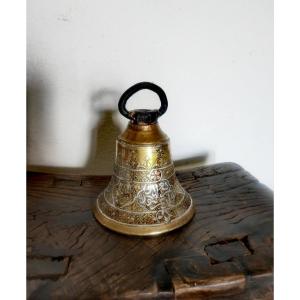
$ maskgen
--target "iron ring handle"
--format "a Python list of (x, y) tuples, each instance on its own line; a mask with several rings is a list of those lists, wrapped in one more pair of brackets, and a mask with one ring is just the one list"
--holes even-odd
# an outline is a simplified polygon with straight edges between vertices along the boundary
[[(118, 104), (118, 108), (121, 114), (125, 117), (131, 120), (136, 123), (141, 123), (139, 122), (148, 123), (152, 123), (157, 121), (158, 117), (162, 116), (166, 111), (168, 107), (168, 101), (165, 93), (162, 88), (155, 84), (150, 82), (141, 82), (132, 86), (124, 92), (121, 96)], [(139, 91), (144, 89), (148, 89), (154, 92), (159, 96), (161, 104), (160, 108), (157, 110), (149, 110), (145, 109), (130, 111), (126, 110), (126, 104), (129, 98), (134, 94)]]

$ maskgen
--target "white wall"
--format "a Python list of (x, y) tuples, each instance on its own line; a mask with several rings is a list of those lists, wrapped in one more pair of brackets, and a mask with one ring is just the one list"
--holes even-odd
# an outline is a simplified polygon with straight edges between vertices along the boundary
[[(189, 0), (185, 1), (171, 0), (88, 0), (28, 0), (28, 19), (27, 23), (28, 41), (27, 53), (28, 85), (28, 165), (76, 167), (84, 166), (91, 152), (92, 138), (92, 129), (96, 127), (103, 110), (115, 109), (120, 94), (133, 84), (142, 81), (151, 81), (163, 87), (169, 99), (169, 110), (160, 120), (161, 126), (171, 139), (173, 159), (178, 159), (196, 155), (208, 155), (206, 163), (232, 161), (240, 164), (268, 186), (273, 187), (273, 0)], [(158, 99), (150, 92), (142, 91), (130, 101), (130, 107), (158, 107)], [(127, 121), (116, 113), (112, 117), (123, 131)], [(109, 130), (117, 130), (108, 126), (103, 136), (109, 139)], [(98, 173), (106, 173), (108, 166), (102, 166)]]

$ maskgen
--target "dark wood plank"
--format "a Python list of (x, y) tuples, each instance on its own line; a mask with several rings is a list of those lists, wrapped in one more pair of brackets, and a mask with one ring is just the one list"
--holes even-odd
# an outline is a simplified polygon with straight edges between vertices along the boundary
[(32, 279), (33, 278), (52, 278), (54, 279), (66, 274), (68, 270), (68, 266), (70, 261), (70, 257), (66, 257), (60, 256), (62, 257), (40, 257), (28, 258), (28, 263), (27, 274), (28, 278)]
[(27, 224), (28, 299), (176, 299), (273, 299), (273, 193), (237, 164), (224, 163), (179, 173), (178, 177), (182, 184), (192, 195), (196, 208), (196, 216), (187, 226), (163, 236), (148, 238), (128, 237), (110, 231), (100, 226), (93, 217), (91, 207), (98, 194), (109, 183), (109, 177), (98, 176), (62, 175), (54, 175), (38, 173), (28, 173)]

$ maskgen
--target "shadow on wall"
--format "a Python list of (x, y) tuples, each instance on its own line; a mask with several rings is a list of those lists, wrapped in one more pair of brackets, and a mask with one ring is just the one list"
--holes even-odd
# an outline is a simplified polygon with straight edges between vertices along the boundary
[[(83, 167), (83, 172), (90, 174), (112, 174), (114, 158), (115, 154), (115, 142), (119, 134), (121, 134), (121, 130), (118, 125), (114, 122), (113, 118), (117, 111), (112, 109), (103, 109), (99, 111), (98, 121), (97, 125), (93, 128), (91, 140), (90, 151), (85, 167)], [(102, 89), (91, 97), (92, 106), (93, 110), (97, 111), (97, 107), (104, 99), (109, 101), (109, 103), (115, 103), (114, 107), (117, 107), (116, 99), (118, 99), (120, 93), (112, 90), (106, 89)]]
[[(114, 120), (114, 116), (117, 112), (117, 110), (101, 108), (103, 101), (115, 104), (109, 106), (117, 107), (117, 102), (120, 93), (116, 91), (108, 89), (102, 89), (92, 95), (90, 101), (93, 111), (97, 113), (98, 121), (96, 126), (92, 129), (91, 136), (91, 142), (89, 154), (86, 163), (83, 167), (64, 167), (33, 165), (28, 165), (28, 171), (44, 172), (49, 173), (72, 174), (95, 175), (110, 175), (113, 171), (113, 165), (115, 154), (115, 143), (116, 139), (121, 132), (121, 130)], [(27, 152), (34, 147), (34, 153), (38, 152), (42, 157), (43, 153), (43, 139), (41, 137), (48, 133), (46, 121), (43, 117), (43, 98), (42, 89), (33, 88), (30, 84), (27, 88), (27, 126), (28, 130), (27, 135)], [(204, 164), (208, 157), (208, 153), (176, 161), (174, 163), (177, 170), (181, 170), (200, 166)], [(39, 132), (32, 132), (36, 124), (44, 124), (38, 127)], [(39, 120), (36, 119), (38, 114)]]
[(29, 161), (34, 159), (38, 161), (43, 161), (47, 158), (43, 156), (46, 155), (43, 147), (46, 143), (45, 137), (51, 138), (51, 133), (49, 130), (49, 124), (51, 116), (51, 103), (52, 105), (51, 93), (44, 77), (42, 74), (35, 74), (34, 75), (30, 74), (27, 75), (28, 78), (26, 94), (27, 99), (26, 103), (27, 115), (27, 158)]
[[(101, 108), (103, 101), (115, 104), (110, 106), (117, 107), (117, 100), (119, 96), (119, 92), (108, 89), (101, 89), (92, 95), (90, 99), (90, 104), (92, 108), (93, 112), (97, 113), (97, 118), (98, 122), (91, 132), (91, 143), (88, 157), (84, 166), (80, 167), (64, 167), (36, 165), (32, 165), (28, 164), (27, 171), (33, 171), (54, 173), (77, 174), (112, 174), (115, 151), (115, 141), (121, 131), (118, 125), (114, 122), (113, 118), (117, 111), (112, 109), (105, 109)], [(38, 160), (42, 158), (44, 141), (42, 137), (47, 133), (47, 125), (44, 118), (45, 113), (43, 107), (45, 103), (45, 95), (43, 95), (41, 88), (37, 88), (37, 85), (30, 82), (27, 87), (27, 155), (31, 158), (30, 152), (41, 155), (35, 158)]]

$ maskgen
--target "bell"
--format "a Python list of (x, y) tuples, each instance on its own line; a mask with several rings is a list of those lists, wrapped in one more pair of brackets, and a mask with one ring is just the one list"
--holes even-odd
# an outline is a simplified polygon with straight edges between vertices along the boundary
[[(114, 173), (108, 186), (98, 197), (94, 209), (94, 215), (101, 224), (110, 229), (124, 234), (141, 236), (156, 235), (171, 231), (182, 226), (191, 220), (194, 214), (194, 209), (191, 197), (182, 187), (176, 177), (175, 171), (169, 148), (169, 138), (159, 127), (157, 119), (166, 112), (168, 105), (166, 94), (159, 86), (148, 82), (141, 82), (131, 87), (121, 96), (118, 106), (120, 113), (130, 120), (127, 129), (116, 140), (116, 154), (114, 166)], [(134, 94), (141, 89), (148, 89), (158, 94), (162, 106), (157, 110), (142, 109), (130, 111), (126, 110), (126, 101)]]

